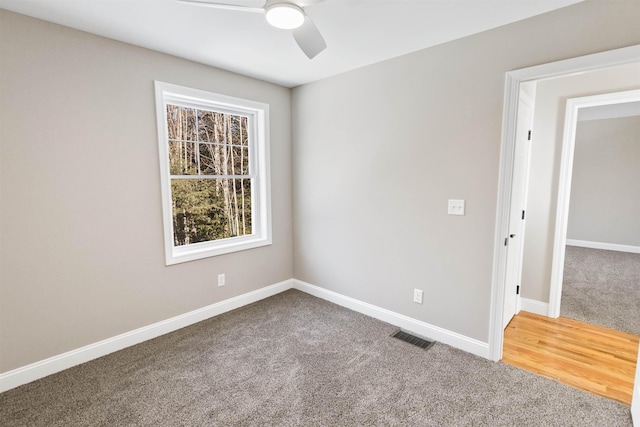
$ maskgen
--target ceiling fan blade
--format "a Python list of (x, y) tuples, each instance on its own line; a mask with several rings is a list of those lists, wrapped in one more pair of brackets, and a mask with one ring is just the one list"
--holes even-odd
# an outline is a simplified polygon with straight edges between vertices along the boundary
[(318, 54), (324, 50), (327, 46), (325, 41), (319, 30), (308, 16), (305, 16), (305, 20), (302, 26), (293, 30), (292, 31), (295, 40), (301, 49), (309, 59), (313, 59)]
[(237, 4), (230, 4), (224, 3), (214, 2), (203, 0), (175, 0), (179, 3), (208, 7), (219, 9), (241, 11), (259, 13), (264, 13), (265, 11), (264, 7), (259, 7), (245, 6)]

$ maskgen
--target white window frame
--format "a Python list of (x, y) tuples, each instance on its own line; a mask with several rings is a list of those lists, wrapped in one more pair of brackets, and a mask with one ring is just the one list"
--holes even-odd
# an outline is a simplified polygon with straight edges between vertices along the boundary
[[(166, 266), (269, 245), (272, 243), (269, 157), (269, 105), (262, 103), (157, 81), (155, 81), (155, 88), (160, 168)], [(168, 132), (166, 112), (167, 104), (177, 105), (223, 112), (247, 117), (249, 133), (249, 174), (252, 184), (251, 190), (252, 234), (179, 246), (174, 246), (174, 239), (170, 168), (169, 167)]]

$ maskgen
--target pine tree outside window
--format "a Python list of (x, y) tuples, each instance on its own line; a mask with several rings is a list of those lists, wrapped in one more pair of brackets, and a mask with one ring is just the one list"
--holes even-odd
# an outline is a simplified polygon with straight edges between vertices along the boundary
[(167, 265), (248, 249), (271, 244), (270, 201), (268, 162), (268, 105), (156, 81), (156, 95), (166, 260)]

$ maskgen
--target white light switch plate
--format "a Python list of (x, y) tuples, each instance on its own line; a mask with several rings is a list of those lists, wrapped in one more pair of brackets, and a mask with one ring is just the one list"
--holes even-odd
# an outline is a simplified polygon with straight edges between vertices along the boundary
[(451, 215), (465, 215), (465, 200), (457, 200), (451, 199), (449, 200), (448, 201), (448, 214)]
[(414, 289), (414, 296), (413, 300), (415, 303), (422, 304), (423, 300), (423, 291), (418, 289)]

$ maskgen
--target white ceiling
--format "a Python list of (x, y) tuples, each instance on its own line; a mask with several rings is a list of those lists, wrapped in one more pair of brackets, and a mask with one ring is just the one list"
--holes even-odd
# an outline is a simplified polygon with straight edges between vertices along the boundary
[[(323, 35), (329, 47), (311, 61), (299, 50), (289, 31), (276, 29), (268, 25), (261, 14), (186, 5), (173, 0), (0, 0), (0, 7), (9, 10), (96, 34), (290, 87), (299, 85), (500, 26), (572, 4), (583, 0), (328, 0), (308, 5), (305, 9)], [(226, 3), (240, 3), (261, 6), (265, 0), (227, 0)]]

